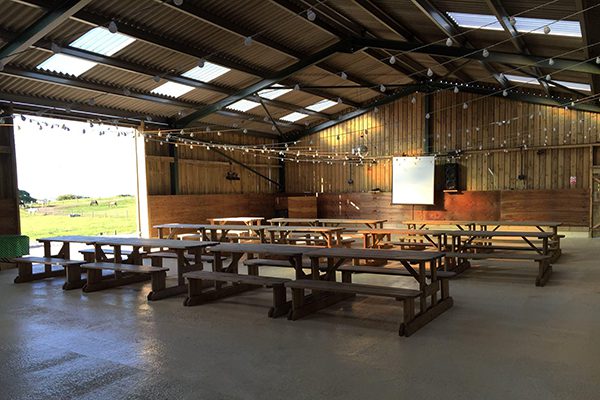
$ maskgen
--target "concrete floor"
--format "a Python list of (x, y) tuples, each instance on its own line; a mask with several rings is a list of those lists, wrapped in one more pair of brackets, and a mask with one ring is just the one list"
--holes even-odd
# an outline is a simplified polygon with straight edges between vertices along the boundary
[[(270, 293), (263, 289), (203, 306), (183, 308), (183, 296), (149, 304), (145, 299), (149, 285), (137, 285), (88, 294), (78, 291), (62, 292), (60, 279), (17, 285), (12, 283), (16, 270), (0, 272), (0, 399), (376, 399), (570, 399), (600, 399), (600, 240), (568, 238), (563, 241), (564, 252), (547, 287), (534, 287), (536, 265), (481, 264), (450, 283), (456, 306), (408, 339), (396, 335), (401, 309), (391, 300), (362, 297), (335, 306), (298, 321), (267, 318)], [(411, 280), (394, 278), (395, 285), (410, 286)], [(361, 276), (361, 281), (384, 281), (384, 277), (368, 278)]]

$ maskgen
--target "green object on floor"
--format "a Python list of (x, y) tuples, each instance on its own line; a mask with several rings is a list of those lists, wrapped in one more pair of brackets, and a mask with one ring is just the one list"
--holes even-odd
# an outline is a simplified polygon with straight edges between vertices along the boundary
[(0, 235), (0, 259), (7, 259), (11, 258), (18, 257), (29, 254), (29, 237), (22, 235)]

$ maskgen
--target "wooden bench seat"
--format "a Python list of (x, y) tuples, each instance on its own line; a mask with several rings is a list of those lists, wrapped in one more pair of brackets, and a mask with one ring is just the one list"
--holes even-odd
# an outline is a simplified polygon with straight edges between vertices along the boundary
[[(151, 280), (152, 292), (156, 292), (165, 289), (166, 285), (166, 273), (169, 268), (119, 263), (101, 262), (87, 263), (80, 266), (87, 271), (87, 281), (83, 288), (83, 292), (91, 292), (119, 286), (132, 283)], [(102, 275), (103, 270), (115, 271), (114, 279), (106, 279)]]
[[(14, 283), (21, 283), (44, 279), (50, 277), (55, 277), (67, 275), (67, 278), (72, 275), (70, 270), (79, 270), (80, 265), (84, 263), (84, 261), (78, 260), (72, 260), (50, 257), (25, 256), (12, 259), (12, 262), (16, 263), (18, 270), (18, 276), (14, 279)], [(33, 273), (33, 264), (40, 264), (45, 266), (44, 271), (45, 272)], [(51, 266), (59, 266), (63, 269), (53, 271)]]
[[(244, 265), (249, 266), (257, 266), (274, 267), (293, 268), (293, 267), (288, 260), (272, 259), (251, 259), (244, 261)], [(312, 267), (310, 261), (303, 261), (302, 268), (309, 269)], [(327, 270), (327, 265), (322, 265), (318, 266), (320, 270), (325, 271)]]
[[(183, 275), (188, 281), (188, 296), (184, 302), (184, 306), (192, 306), (228, 296), (257, 287), (273, 288), (273, 304), (268, 313), (269, 317), (274, 318), (288, 313), (291, 305), (286, 298), (286, 287), (283, 285), (291, 280), (284, 278), (270, 277), (221, 272), (201, 271), (194, 271)], [(225, 286), (215, 285), (213, 288), (206, 290), (203, 281), (224, 282), (232, 283), (229, 285)]]
[[(292, 244), (305, 243), (311, 245), (327, 245), (327, 241), (321, 238), (307, 237), (289, 237), (285, 239), (285, 242)], [(340, 240), (340, 244), (345, 247), (351, 247), (352, 244), (355, 243), (355, 239), (351, 238), (345, 238)]]
[[(79, 251), (79, 252), (83, 257), (85, 262), (90, 263), (94, 262), (95, 260), (95, 250), (94, 248), (90, 248), (88, 249), (84, 249)], [(114, 255), (114, 249), (110, 248), (112, 249), (103, 249), (103, 253), (106, 255)], [(131, 255), (133, 251), (129, 250), (121, 250), (121, 255), (127, 257)], [(113, 262), (114, 257), (108, 260)], [(143, 255), (145, 253), (139, 253)]]
[[(412, 289), (399, 288), (331, 281), (315, 280), (298, 280), (288, 282), (284, 285), (292, 290), (292, 308), (288, 317), (291, 320), (296, 320), (318, 309), (322, 308), (322, 299), (320, 304), (316, 301), (306, 303), (305, 290), (311, 290), (316, 298), (326, 293), (334, 293), (353, 296), (357, 294), (385, 297), (390, 297), (403, 302), (403, 311), (404, 317), (399, 329), (399, 335), (404, 336), (409, 336), (422, 326), (429, 321), (431, 317), (427, 316), (426, 320), (419, 320), (419, 317), (415, 318), (415, 298), (421, 296), (421, 291)], [(449, 308), (451, 306), (452, 298), (446, 300)], [(332, 304), (340, 300), (332, 296)]]
[[(177, 259), (177, 254), (172, 252), (151, 252), (144, 255), (145, 258), (150, 258), (152, 266), (157, 267), (163, 267), (163, 259), (167, 258), (168, 259)], [(214, 261), (214, 256), (209, 254), (204, 254), (200, 257), (202, 262), (213, 263)], [(195, 256), (187, 254), (186, 253), (185, 258), (189, 261), (195, 261)], [(221, 259), (226, 259), (226, 257), (222, 256)]]
[(538, 274), (535, 282), (536, 286), (544, 286), (549, 279), (552, 272), (552, 267), (550, 263), (552, 259), (552, 255), (542, 255), (535, 253), (526, 252), (510, 253), (497, 252), (481, 253), (469, 253), (471, 252), (460, 253), (448, 252), (446, 255), (446, 265), (448, 265), (448, 259), (459, 259), (464, 260), (462, 263), (461, 270), (469, 267), (470, 265), (469, 260), (500, 259), (498, 260), (528, 260), (538, 262)]
[[(398, 276), (411, 276), (410, 272), (408, 272), (405, 268), (387, 267), (376, 266), (354, 265), (343, 265), (336, 270), (343, 272), (359, 273), (374, 274), (391, 275)], [(449, 279), (454, 278), (457, 274), (451, 271), (436, 271), (437, 279)], [(427, 277), (431, 277), (431, 271), (426, 272)]]

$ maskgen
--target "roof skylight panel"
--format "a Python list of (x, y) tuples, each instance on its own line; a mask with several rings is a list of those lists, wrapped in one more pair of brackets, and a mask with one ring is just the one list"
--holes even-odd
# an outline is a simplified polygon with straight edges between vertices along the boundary
[(126, 35), (119, 33), (112, 33), (107, 29), (103, 27), (97, 27), (90, 30), (70, 44), (70, 46), (107, 56), (111, 56), (121, 50), (135, 41), (135, 39)]
[(337, 102), (331, 100), (325, 99), (322, 100), (306, 107), (305, 108), (312, 111), (319, 112), (331, 107), (337, 104)]
[(230, 69), (219, 65), (208, 62), (205, 62), (203, 67), (201, 68), (197, 66), (186, 72), (182, 74), (182, 76), (200, 81), (206, 83), (211, 81), (221, 76), (230, 71)]
[(258, 93), (260, 97), (272, 100), (285, 94), (291, 91), (293, 89), (287, 88), (279, 89), (283, 86), (279, 84), (276, 84), (271, 87), (260, 91)]
[[(575, 37), (581, 37), (581, 29), (579, 21), (557, 20), (539, 18), (519, 17), (515, 17), (515, 28), (518, 32), (525, 33), (545, 34), (544, 27), (548, 26), (550, 30), (547, 35), (553, 35)], [(494, 15), (465, 13), (457, 12), (448, 12), (449, 17), (458, 25), (464, 28), (495, 30), (503, 30), (502, 26)]]
[(168, 96), (174, 97), (178, 97), (182, 96), (195, 88), (191, 86), (181, 84), (174, 82), (169, 81), (159, 86), (151, 91), (153, 93)]
[(504, 76), (510, 81), (519, 83), (530, 84), (539, 85), (539, 81), (535, 78), (533, 78), (525, 76), (517, 75), (505, 74)]
[(77, 77), (94, 67), (97, 63), (58, 53), (53, 55), (38, 65), (36, 68), (52, 72), (72, 75)]
[(231, 109), (242, 112), (246, 112), (260, 105), (259, 104), (259, 103), (253, 101), (242, 99), (226, 107), (226, 108)]
[(293, 112), (291, 113), (279, 118), (281, 120), (288, 122), (295, 122), (308, 116), (309, 115), (297, 112)]
[[(557, 80), (553, 80), (551, 81), (571, 89), (576, 90), (586, 91), (591, 92), (591, 88), (590, 84), (576, 82), (566, 81)], [(551, 84), (550, 82), (550, 86), (556, 86)]]

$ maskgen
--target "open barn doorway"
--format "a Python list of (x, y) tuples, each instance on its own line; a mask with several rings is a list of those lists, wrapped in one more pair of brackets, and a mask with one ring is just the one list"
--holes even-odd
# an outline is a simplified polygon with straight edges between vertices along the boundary
[(135, 130), (93, 121), (73, 121), (25, 115), (14, 115), (14, 129), (20, 202), (21, 233), (28, 236), (33, 244), (36, 238), (61, 235), (138, 235), (137, 219)]

